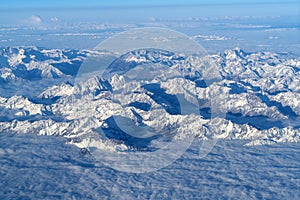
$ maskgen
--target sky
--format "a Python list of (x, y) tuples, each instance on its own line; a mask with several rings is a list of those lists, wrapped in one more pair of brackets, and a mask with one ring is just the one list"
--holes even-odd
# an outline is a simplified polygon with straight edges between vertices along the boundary
[(289, 4), (296, 3), (299, 1), (295, 0), (246, 0), (242, 1), (238, 0), (183, 0), (185, 1), (179, 0), (153, 0), (149, 1), (135, 0), (88, 0), (90, 1), (82, 0), (71, 0), (73, 1), (67, 0), (63, 1), (59, 0), (46, 1), (36, 0), (30, 0), (26, 1), (22, 0), (15, 0), (11, 1), (6, 1), (1, 3), (2, 9), (19, 8), (46, 8), (69, 7), (93, 7), (97, 6), (102, 7), (100, 6), (106, 7), (104, 6), (111, 7), (120, 7), (143, 6), (165, 6), (188, 5), (220, 5), (220, 4), (224, 5), (243, 4), (241, 5), (252, 4)]
[(79, 22), (83, 22), (91, 20), (97, 20), (103, 22), (118, 22), (122, 23), (157, 18), (173, 19), (174, 18), (203, 17), (236, 16), (276, 16), (289, 15), (300, 16), (300, 3), (296, 0), (246, 0), (242, 1), (238, 0), (162, 0), (143, 1), (141, 0), (89, 0), (74, 0), (70, 1), (66, 0), (63, 1), (59, 0), (46, 1), (36, 0), (13, 0), (1, 2), (0, 13), (0, 25), (9, 25), (14, 24), (19, 25), (23, 23), (25, 18), (33, 21), (38, 19), (29, 19), (33, 16), (38, 16), (44, 20), (59, 19), (67, 21)]
[[(189, 35), (203, 35), (207, 34), (221, 36), (229, 39), (221, 42), (217, 40), (214, 44), (202, 42), (206, 49), (221, 51), (225, 48), (241, 47), (250, 50), (254, 45), (256, 51), (258, 45), (262, 45), (263, 50), (269, 50), (268, 48), (282, 49), (284, 48), (294, 52), (299, 51), (300, 10), (300, 0), (294, 0), (71, 0), (0, 0), (0, 46), (21, 45), (27, 45), (42, 46), (52, 48), (92, 48), (100, 41), (114, 33), (136, 27), (157, 26), (174, 29)], [(274, 29), (274, 31), (265, 31), (261, 29)]]

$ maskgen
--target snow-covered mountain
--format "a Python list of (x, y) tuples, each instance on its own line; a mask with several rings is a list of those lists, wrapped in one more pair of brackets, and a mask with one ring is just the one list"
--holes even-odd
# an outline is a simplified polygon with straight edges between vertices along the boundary
[(1, 77), (0, 81), (11, 81), (24, 79), (25, 80), (53, 79), (66, 77), (72, 75), (76, 74), (84, 58), (88, 53), (87, 51), (67, 50), (62, 50), (56, 49), (48, 50), (36, 47), (8, 47), (0, 49), (0, 61)]
[[(267, 52), (245, 52), (239, 48), (204, 57), (199, 63), (192, 58), (160, 50), (140, 50), (128, 53), (115, 60), (109, 65), (104, 73), (93, 76), (84, 81), (78, 82), (74, 81), (81, 63), (91, 55), (97, 55), (97, 51), (50, 50), (34, 47), (9, 47), (0, 50), (0, 73), (1, 91), (9, 90), (11, 84), (19, 83), (30, 86), (44, 81), (43, 90), (36, 95), (29, 95), (25, 92), (12, 95), (8, 92), (0, 97), (0, 132), (19, 133), (32, 133), (42, 135), (61, 135), (70, 139), (69, 142), (80, 147), (93, 146), (103, 149), (117, 150), (157, 148), (161, 144), (156, 141), (166, 141), (169, 137), (176, 138), (186, 137), (186, 131), (201, 139), (211, 137), (231, 139), (245, 139), (250, 140), (248, 145), (267, 144), (279, 142), (300, 142), (300, 58), (288, 59), (279, 54)], [(210, 83), (206, 81), (204, 64), (214, 62), (218, 68), (221, 79)], [(221, 122), (218, 127), (213, 126), (212, 112), (223, 113), (223, 117), (219, 117)], [(145, 137), (135, 135), (146, 131), (159, 133), (156, 137), (145, 135)], [(196, 103), (196, 110), (183, 112), (184, 106)], [(211, 107), (211, 98), (218, 98), (218, 104)], [(133, 130), (137, 132), (130, 135), (125, 133)]]

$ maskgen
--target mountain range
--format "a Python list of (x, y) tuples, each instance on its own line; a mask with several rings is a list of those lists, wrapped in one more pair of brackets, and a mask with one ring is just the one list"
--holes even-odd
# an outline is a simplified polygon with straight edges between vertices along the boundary
[[(32, 134), (62, 136), (68, 138), (69, 143), (81, 148), (92, 147), (114, 151), (147, 150), (158, 148), (167, 140), (185, 137), (187, 132), (200, 140), (209, 138), (238, 139), (248, 140), (247, 145), (273, 144), (279, 142), (300, 142), (300, 58), (288, 58), (283, 54), (267, 52), (246, 52), (238, 48), (206, 56), (197, 61), (192, 56), (178, 55), (169, 51), (150, 49), (132, 51), (118, 57), (108, 65), (104, 72), (89, 74), (83, 82), (76, 79), (81, 74), (83, 64), (89, 59), (104, 54), (95, 50), (80, 50), (46, 49), (35, 47), (8, 47), (0, 49), (0, 132), (22, 134), (27, 133)], [(217, 68), (220, 79), (210, 82), (204, 66), (212, 62)], [(221, 122), (219, 126), (213, 126), (215, 118)], [(212, 103), (212, 98), (217, 98), (217, 105)]]

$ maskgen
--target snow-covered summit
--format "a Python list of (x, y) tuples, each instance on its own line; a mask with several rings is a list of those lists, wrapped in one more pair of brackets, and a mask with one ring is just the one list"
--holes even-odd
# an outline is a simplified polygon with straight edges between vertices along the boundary
[[(64, 78), (70, 75), (75, 75), (83, 60), (89, 52), (87, 51), (70, 50), (50, 49), (52, 50), (35, 47), (9, 47), (0, 49), (0, 67), (2, 70), (0, 73), (2, 80), (7, 81), (14, 81), (16, 78), (28, 80), (38, 80), (46, 78), (49, 79)], [(8, 77), (7, 73), (9, 71), (13, 74)]]
[[(300, 58), (288, 59), (276, 53), (264, 52), (248, 53), (238, 48), (220, 53), (203, 57), (199, 60), (170, 52), (161, 50), (137, 50), (121, 56), (112, 62), (103, 74), (98, 74), (80, 82), (69, 82), (70, 78), (74, 80), (81, 63), (90, 55), (97, 56), (99, 52), (67, 50), (47, 50), (34, 47), (11, 47), (0, 50), (0, 63), (1, 87), (5, 87), (13, 82), (20, 82), (24, 85), (42, 80), (57, 80), (48, 82), (44, 90), (33, 98), (19, 95), (7, 96), (0, 99), (1, 105), (0, 132), (48, 134), (46, 135), (60, 135), (70, 138), (70, 142), (81, 147), (91, 144), (99, 148), (116, 149), (156, 147), (157, 140), (161, 141), (171, 136), (167, 133), (175, 133), (176, 137), (180, 138), (184, 137), (186, 131), (202, 139), (215, 135), (217, 138), (238, 139), (246, 139), (251, 140), (250, 145), (280, 142), (300, 142), (300, 116), (299, 105)], [(158, 138), (138, 139), (125, 133), (135, 129), (137, 133), (147, 130), (154, 130), (160, 134)], [(221, 78), (210, 83), (206, 81), (216, 75), (209, 75), (206, 71), (205, 65), (212, 62), (220, 69), (213, 74), (219, 74)], [(211, 111), (223, 113), (220, 127), (213, 127)], [(211, 98), (217, 98), (217, 104), (211, 105)], [(96, 134), (98, 140), (91, 141)], [(183, 113), (184, 107), (189, 109)], [(123, 128), (117, 125), (123, 124)]]

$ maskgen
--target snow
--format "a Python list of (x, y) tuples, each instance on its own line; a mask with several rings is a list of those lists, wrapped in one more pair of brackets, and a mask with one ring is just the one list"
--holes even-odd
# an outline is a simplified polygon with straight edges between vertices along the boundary
[(11, 69), (3, 68), (0, 69), (1, 78), (2, 80), (7, 81), (16, 80), (16, 78)]
[(50, 87), (44, 91), (38, 96), (41, 98), (53, 98), (59, 96), (68, 96), (72, 94), (73, 94), (74, 90), (72, 86), (69, 84), (63, 83), (60, 85), (55, 85), (51, 87)]
[(229, 40), (233, 38), (228, 37), (213, 35), (197, 35), (192, 37), (196, 39), (201, 39), (209, 41), (212, 40), (220, 41)]
[[(269, 52), (258, 52), (250, 53), (238, 48), (207, 56), (200, 60), (191, 56), (183, 60), (184, 55), (177, 55), (164, 51), (160, 53), (150, 50), (141, 50), (123, 55), (108, 69), (107, 80), (97, 74), (83, 81), (74, 81), (75, 77), (57, 68), (59, 64), (83, 61), (85, 57), (106, 56), (107, 52), (40, 49), (35, 47), (15, 47), (3, 50), (1, 56), (7, 63), (0, 69), (1, 77), (0, 114), (0, 188), (0, 199), (14, 199), (18, 198), (41, 199), (162, 199), (291, 199), (300, 199), (299, 158), (300, 144), (299, 80), (300, 58), (281, 58), (278, 54)], [(210, 71), (213, 67), (205, 67), (207, 63), (215, 63), (221, 72)], [(159, 149), (162, 153), (149, 160)], [(36, 52), (28, 57), (24, 57), (29, 52)], [(32, 74), (36, 69), (41, 73), (37, 75)], [(125, 64), (129, 69), (121, 70)], [(215, 83), (209, 80), (215, 78)], [(181, 156), (180, 151), (186, 152)]]
[(17, 111), (16, 115), (20, 116), (21, 115), (33, 115), (42, 114), (43, 106), (44, 105), (39, 104), (35, 104), (31, 102), (26, 98), (19, 96), (12, 96), (11, 98), (3, 100), (1, 106), (3, 110), (1, 111), (4, 113), (0, 113), (1, 116), (5, 116), (3, 115), (9, 116), (10, 114), (8, 113), (13, 113)]
[(297, 115), (300, 115), (300, 93), (293, 92), (287, 91), (289, 92), (281, 93), (280, 93), (276, 95), (268, 95), (269, 98), (273, 100), (275, 100), (282, 103), (283, 106), (290, 106)]
[[(184, 133), (187, 129), (194, 136), (206, 140), (210, 134), (218, 138), (252, 140), (246, 145), (254, 145), (265, 144), (267, 140), (272, 143), (283, 142), (299, 142), (299, 108), (297, 84), (299, 77), (299, 60), (279, 58), (278, 54), (267, 52), (248, 53), (238, 48), (199, 59), (192, 56), (183, 61), (184, 55), (177, 55), (164, 51), (160, 53), (150, 50), (141, 50), (124, 55), (114, 62), (108, 71), (115, 74), (106, 80), (97, 75), (84, 81), (73, 84), (62, 80), (69, 77), (49, 63), (54, 62), (66, 62), (71, 63), (72, 60), (81, 59), (88, 55), (93, 57), (107, 55), (96, 51), (48, 50), (33, 47), (5, 49), (4, 58), (15, 59), (17, 54), (12, 52), (19, 52), (18, 61), (23, 62), (19, 56), (32, 51), (43, 53), (45, 60), (35, 57), (28, 63), (23, 63), (29, 74), (28, 84), (35, 81), (30, 79), (31, 70), (36, 69), (41, 70), (42, 80), (53, 79), (52, 71), (58, 75), (58, 82), (46, 85), (44, 90), (37, 95), (30, 98), (20, 95), (9, 96), (1, 99), (0, 131), (16, 133), (35, 133), (39, 135), (60, 135), (71, 139), (70, 143), (82, 148), (88, 143), (101, 148), (115, 149), (122, 148), (117, 143), (122, 141), (113, 142), (103, 134), (101, 138), (88, 140), (89, 136), (96, 134), (99, 127), (106, 128), (110, 126), (105, 122), (114, 116), (124, 117), (133, 121), (136, 125), (143, 124), (153, 128), (157, 131), (178, 127), (176, 131), (176, 138), (186, 138)], [(212, 72), (204, 67), (207, 62), (214, 62), (219, 69), (224, 79), (204, 87), (197, 87), (197, 81), (203, 79), (202, 74)], [(213, 112), (230, 113), (225, 119), (221, 119), (222, 124), (218, 127), (214, 127), (208, 113), (198, 116), (194, 116), (198, 108), (192, 105), (197, 105), (199, 100), (202, 102), (199, 109), (209, 108), (213, 98)], [(160, 95), (164, 98), (181, 98), (190, 103), (187, 116), (174, 116), (169, 113), (183, 108), (177, 108), (176, 103), (163, 100), (155, 99), (155, 95)], [(161, 88), (160, 92), (148, 90), (143, 86), (148, 84), (156, 84)], [(150, 111), (145, 111), (138, 107), (132, 106), (135, 101), (150, 106)], [(125, 64), (131, 67), (129, 72), (121, 71), (123, 75), (114, 72)], [(19, 67), (15, 65), (2, 68), (3, 76), (10, 72), (14, 75), (11, 67)], [(159, 69), (159, 73), (152, 73), (154, 65)], [(141, 72), (148, 75), (146, 79), (142, 76), (135, 77)], [(218, 77), (218, 73), (206, 75), (212, 77)], [(153, 141), (158, 146), (164, 144), (159, 142)], [(24, 79), (15, 79), (17, 83)], [(139, 68), (138, 63), (142, 64), (143, 68)], [(168, 66), (163, 67), (162, 61)], [(50, 103), (43, 104), (45, 100)], [(21, 82), (26, 86), (27, 82)], [(165, 109), (170, 106), (169, 111)]]
[(22, 59), (27, 57), (24, 55), (25, 50), (24, 52), (24, 49), (20, 49), (18, 53), (19, 54), (13, 54), (8, 60), (8, 64), (9, 62), (10, 66), (14, 67), (19, 64), (22, 63)]

